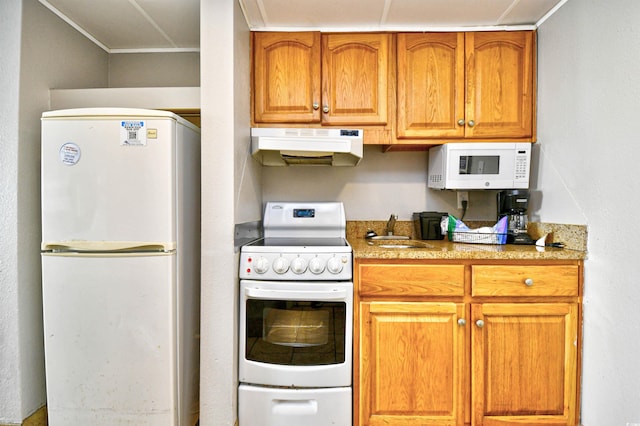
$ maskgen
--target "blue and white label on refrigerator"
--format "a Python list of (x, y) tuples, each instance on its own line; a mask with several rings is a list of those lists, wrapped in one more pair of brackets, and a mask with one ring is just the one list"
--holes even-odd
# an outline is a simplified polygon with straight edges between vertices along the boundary
[(59, 151), (59, 155), (60, 161), (64, 164), (71, 166), (76, 164), (80, 159), (81, 155), (81, 151), (78, 145), (74, 143), (69, 142), (62, 145)]
[(127, 121), (123, 120), (121, 123), (121, 129), (120, 133), (121, 139), (121, 145), (145, 146), (147, 143), (146, 127), (144, 121), (136, 120)]

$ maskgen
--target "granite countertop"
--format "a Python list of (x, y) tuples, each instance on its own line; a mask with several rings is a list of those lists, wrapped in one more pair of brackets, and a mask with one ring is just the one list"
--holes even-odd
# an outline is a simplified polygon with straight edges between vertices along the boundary
[[(429, 259), (436, 260), (450, 259), (454, 260), (475, 259), (500, 260), (583, 260), (587, 258), (586, 245), (586, 226), (578, 225), (543, 224), (530, 224), (529, 233), (535, 240), (548, 233), (547, 242), (561, 242), (565, 244), (565, 248), (525, 246), (508, 244), (504, 245), (457, 243), (449, 242), (446, 238), (442, 240), (423, 240), (415, 239), (413, 228), (413, 222), (396, 222), (396, 234), (410, 236), (411, 240), (383, 240), (371, 241), (363, 238), (369, 228), (382, 236), (386, 222), (368, 221), (358, 221), (356, 222), (347, 222), (347, 238), (353, 250), (354, 259)], [(420, 246), (417, 248), (389, 248), (379, 247), (384, 244), (404, 244)]]

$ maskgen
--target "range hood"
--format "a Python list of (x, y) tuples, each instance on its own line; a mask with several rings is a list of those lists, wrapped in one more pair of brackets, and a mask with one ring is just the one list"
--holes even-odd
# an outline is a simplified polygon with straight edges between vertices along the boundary
[(354, 166), (359, 163), (363, 155), (363, 129), (283, 128), (251, 128), (251, 150), (253, 157), (263, 165), (272, 166), (305, 165)]

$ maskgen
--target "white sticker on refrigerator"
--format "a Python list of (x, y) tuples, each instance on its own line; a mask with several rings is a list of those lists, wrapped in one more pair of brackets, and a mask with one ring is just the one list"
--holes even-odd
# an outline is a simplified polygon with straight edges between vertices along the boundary
[(59, 156), (60, 160), (63, 164), (70, 165), (75, 165), (80, 159), (81, 155), (81, 151), (78, 145), (69, 142), (62, 145), (59, 151)]
[(130, 121), (121, 121), (121, 130), (120, 134), (121, 138), (121, 145), (125, 145), (144, 146), (147, 144), (147, 137), (145, 123), (144, 121), (134, 120)]

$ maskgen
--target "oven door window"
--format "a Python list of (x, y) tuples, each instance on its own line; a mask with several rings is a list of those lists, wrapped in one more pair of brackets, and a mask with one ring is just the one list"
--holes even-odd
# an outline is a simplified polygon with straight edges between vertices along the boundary
[(318, 302), (248, 299), (246, 307), (246, 360), (272, 364), (301, 366), (339, 364), (345, 362), (345, 338), (346, 304), (342, 302)]

